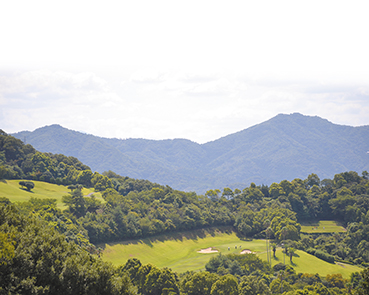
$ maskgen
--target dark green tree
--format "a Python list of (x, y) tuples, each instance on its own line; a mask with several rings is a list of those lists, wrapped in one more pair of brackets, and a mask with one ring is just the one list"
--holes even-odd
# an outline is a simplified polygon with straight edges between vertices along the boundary
[(20, 181), (19, 184), (20, 186), (25, 187), (26, 187), (27, 190), (30, 191), (35, 187), (34, 183), (30, 181)]
[(358, 287), (356, 289), (356, 294), (361, 295), (369, 295), (369, 268), (365, 268), (361, 273), (361, 276), (362, 278), (359, 283)]
[(233, 275), (229, 274), (226, 275), (221, 277), (212, 285), (211, 291), (210, 295), (238, 295), (238, 283), (237, 279)]
[(69, 211), (77, 217), (80, 217), (85, 215), (86, 211), (86, 202), (84, 197), (83, 196), (81, 189), (78, 188), (74, 190), (69, 194), (62, 197), (62, 202), (69, 207)]
[(243, 276), (239, 285), (239, 294), (242, 295), (270, 295), (272, 294), (266, 282), (262, 277), (258, 276)]
[(64, 236), (51, 227), (43, 220), (30, 215), (26, 216), (20, 214), (14, 205), (0, 205), (0, 294), (7, 294), (125, 294), (136, 294), (135, 290), (125, 274), (118, 275), (114, 267), (89, 253), (72, 242), (67, 242)]
[(276, 254), (275, 256), (277, 246), (276, 245), (274, 242), (272, 245), (273, 255), (273, 257), (276, 258)]
[(294, 248), (290, 247), (289, 250), (289, 255), (291, 264), (292, 262), (292, 260), (296, 250)]

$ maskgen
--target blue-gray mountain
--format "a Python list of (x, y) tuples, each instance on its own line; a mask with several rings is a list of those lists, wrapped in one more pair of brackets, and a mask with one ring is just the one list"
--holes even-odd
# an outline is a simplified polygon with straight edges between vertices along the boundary
[(24, 131), (12, 135), (32, 145), (39, 151), (57, 153), (75, 157), (95, 171), (102, 172), (111, 170), (123, 176), (148, 180), (177, 189), (202, 193), (209, 189), (229, 187), (242, 189), (252, 183), (269, 185), (273, 182), (279, 182), (284, 179), (291, 180), (298, 178), (305, 179), (310, 173), (317, 173), (320, 179), (333, 178), (334, 174), (349, 171), (361, 172), (369, 169), (369, 126), (356, 127), (337, 125), (318, 117), (306, 116), (297, 113), (289, 115), (281, 114), (265, 122), (205, 144), (199, 144), (185, 139), (163, 140), (129, 139), (124, 140), (103, 138), (66, 129), (58, 125), (53, 125), (40, 128), (32, 132)]

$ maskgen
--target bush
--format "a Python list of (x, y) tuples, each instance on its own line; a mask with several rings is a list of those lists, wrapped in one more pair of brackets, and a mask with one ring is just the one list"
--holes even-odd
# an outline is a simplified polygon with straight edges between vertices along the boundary
[(33, 182), (29, 181), (20, 181), (19, 184), (20, 186), (25, 187), (26, 187), (26, 188), (28, 191), (32, 191), (30, 190), (33, 189), (35, 185), (34, 184)]
[(286, 265), (282, 263), (279, 263), (275, 265), (274, 264), (273, 269), (276, 273), (277, 272), (281, 270), (285, 270), (286, 269)]
[(308, 254), (315, 255), (316, 249), (312, 248), (308, 248), (306, 251)]
[(334, 260), (334, 256), (331, 255), (322, 251), (318, 250), (315, 252), (315, 256), (321, 259), (330, 263), (334, 263), (335, 259)]

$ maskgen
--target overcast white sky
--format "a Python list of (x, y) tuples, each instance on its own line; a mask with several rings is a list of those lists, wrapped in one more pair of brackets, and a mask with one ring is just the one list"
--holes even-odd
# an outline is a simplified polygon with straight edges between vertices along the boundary
[(59, 124), (67, 128), (105, 137), (162, 139), (184, 138), (203, 143), (249, 127), (269, 119), (280, 113), (299, 112), (306, 115), (318, 115), (334, 123), (356, 126), (369, 124), (369, 47), (368, 34), (369, 22), (367, 1), (157, 1), (49, 1), (1, 1), (0, 9), (0, 128), (9, 133), (25, 130), (32, 130), (49, 124)]

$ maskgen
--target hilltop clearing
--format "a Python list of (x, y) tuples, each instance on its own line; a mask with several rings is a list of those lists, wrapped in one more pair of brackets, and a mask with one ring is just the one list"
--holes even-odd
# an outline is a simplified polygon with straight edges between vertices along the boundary
[[(0, 183), (0, 188), (1, 196), (8, 198), (12, 202), (22, 202), (29, 201), (31, 197), (34, 198), (44, 199), (49, 198), (57, 200), (57, 207), (61, 209), (67, 209), (66, 205), (62, 201), (62, 197), (69, 194), (71, 190), (67, 186), (61, 185), (52, 184), (40, 181), (32, 181), (35, 183), (35, 187), (30, 192), (25, 190), (20, 187), (19, 182), (21, 180), (2, 180)], [(93, 195), (100, 201), (104, 202), (100, 192), (95, 192), (94, 189), (88, 188), (83, 188), (82, 192), (85, 197)]]

